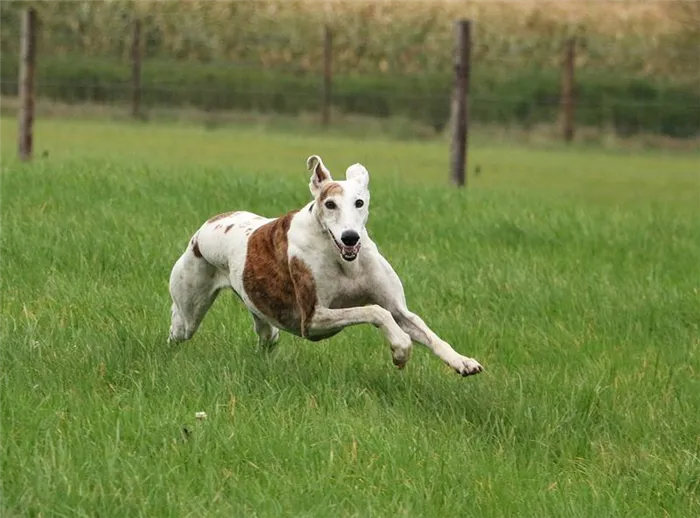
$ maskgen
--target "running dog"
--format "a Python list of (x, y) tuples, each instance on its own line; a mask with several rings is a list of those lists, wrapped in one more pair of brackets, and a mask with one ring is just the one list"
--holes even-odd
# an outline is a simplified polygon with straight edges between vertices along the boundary
[(460, 375), (465, 376), (481, 373), (483, 367), (474, 359), (461, 355), (431, 330), (422, 319), (408, 309), (401, 281), (389, 263), (380, 253), (366, 231), (369, 209), (369, 172), (359, 163), (347, 168), (345, 181), (335, 181), (319, 156), (314, 155), (307, 158), (307, 168), (311, 174), (309, 187), (314, 199), (303, 207), (276, 218), (267, 218), (245, 211), (220, 214), (206, 221), (192, 237), (186, 250), (176, 262), (170, 276), (169, 289), (173, 301), (169, 342), (180, 342), (192, 338), (221, 289), (231, 288), (250, 311), (260, 347), (271, 348), (279, 340), (279, 329), (313, 341), (329, 338), (348, 326), (369, 323), (381, 329), (390, 344), (394, 364), (402, 369), (409, 359), (413, 341), (422, 343)]

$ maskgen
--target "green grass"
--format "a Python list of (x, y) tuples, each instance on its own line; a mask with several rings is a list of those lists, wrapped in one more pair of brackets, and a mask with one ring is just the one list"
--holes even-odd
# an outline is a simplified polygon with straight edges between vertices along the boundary
[[(3, 118), (1, 206), (2, 339), (0, 381), (2, 516), (136, 517), (269, 516), (691, 517), (700, 515), (700, 154), (660, 152), (622, 153), (582, 147), (529, 149), (475, 140), (469, 162), (482, 168), (465, 192), (446, 187), (448, 151), (442, 142), (409, 143), (377, 138), (351, 139), (314, 133), (263, 132), (239, 127), (206, 130), (188, 126), (40, 120), (37, 125), (37, 159), (27, 166), (14, 160), (15, 121)], [(165, 343), (169, 321), (168, 274), (191, 234), (210, 214), (243, 208), (275, 216), (309, 200), (304, 158), (318, 152), (334, 172), (360, 160), (372, 173), (371, 233), (404, 281), (409, 305), (460, 352), (476, 357), (487, 369), (482, 375), (461, 380), (419, 345), (404, 372), (392, 368), (388, 344), (372, 326), (357, 326), (325, 342), (311, 344), (284, 334), (275, 354), (257, 352), (250, 318), (234, 296), (221, 296), (193, 340), (173, 348)], [(209, 419), (196, 421), (196, 411), (206, 411)]]

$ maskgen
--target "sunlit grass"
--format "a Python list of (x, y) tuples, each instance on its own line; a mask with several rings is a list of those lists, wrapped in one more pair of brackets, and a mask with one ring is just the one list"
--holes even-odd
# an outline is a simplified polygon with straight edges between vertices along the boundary
[[(416, 143), (249, 130), (241, 126), (211, 131), (184, 126), (44, 120), (37, 123), (37, 160), (28, 165), (14, 161), (14, 120), (2, 120), (1, 272), (2, 276), (1, 434), (2, 515), (24, 516), (697, 516), (700, 511), (700, 339), (700, 247), (698, 154), (660, 152), (621, 153), (582, 148), (529, 149), (485, 142), (474, 143), (470, 160), (482, 170), (463, 192), (447, 188), (447, 147), (439, 141)], [(318, 152), (336, 175), (352, 162), (364, 162), (372, 176), (371, 233), (403, 279), (410, 306), (459, 351), (477, 358), (487, 369), (482, 375), (462, 380), (419, 346), (405, 371), (392, 368), (388, 346), (372, 326), (350, 328), (327, 342), (310, 343), (285, 335), (271, 357), (257, 352), (250, 317), (233, 296), (221, 296), (193, 340), (175, 348), (165, 343), (169, 321), (168, 273), (192, 233), (210, 214), (243, 208), (275, 216), (309, 200), (304, 158)], [(207, 420), (195, 420), (196, 411), (207, 411)]]

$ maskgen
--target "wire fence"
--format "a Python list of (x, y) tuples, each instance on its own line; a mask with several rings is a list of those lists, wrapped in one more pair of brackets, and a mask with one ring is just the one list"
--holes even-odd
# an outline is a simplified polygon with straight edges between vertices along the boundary
[[(325, 38), (319, 36), (319, 45), (324, 46), (314, 59), (304, 58), (263, 66), (260, 59), (240, 59), (204, 61), (181, 56), (149, 55), (147, 39), (142, 32), (156, 30), (136, 20), (124, 22), (124, 32), (113, 38), (121, 41), (119, 55), (87, 56), (78, 51), (85, 46), (76, 41), (72, 47), (68, 36), (46, 33), (40, 34), (36, 67), (36, 95), (38, 99), (69, 104), (107, 105), (140, 118), (149, 118), (157, 109), (197, 109), (209, 113), (236, 111), (287, 115), (318, 114), (319, 122), (331, 125), (343, 115), (360, 115), (381, 118), (397, 117), (439, 133), (449, 129), (453, 96), (454, 71), (448, 66), (410, 73), (393, 72), (369, 73), (335, 66), (337, 50), (333, 47), (330, 27)], [(497, 59), (475, 52), (469, 65), (469, 99), (470, 131), (478, 131), (482, 125), (499, 125), (527, 129), (542, 125), (566, 125), (562, 118), (570, 117), (569, 126), (612, 131), (620, 135), (647, 133), (676, 138), (694, 138), (700, 135), (700, 94), (697, 81), (665, 82), (633, 75), (624, 75), (576, 62), (576, 55), (567, 58), (565, 45), (552, 49), (549, 57), (530, 61), (525, 47), (521, 55)], [(0, 89), (4, 96), (19, 96), (19, 52), (17, 47), (2, 55)], [(582, 44), (573, 38), (565, 41), (576, 51)], [(569, 116), (562, 107), (573, 106)], [(570, 67), (565, 66), (567, 59), (573, 60)], [(568, 80), (572, 88), (564, 88)]]

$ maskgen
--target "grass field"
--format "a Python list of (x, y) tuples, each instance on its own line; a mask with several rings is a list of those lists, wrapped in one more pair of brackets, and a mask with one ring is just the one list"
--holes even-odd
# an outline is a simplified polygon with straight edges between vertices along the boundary
[[(469, 163), (481, 167), (465, 192), (446, 187), (447, 150), (441, 141), (415, 143), (233, 128), (207, 130), (189, 126), (42, 120), (37, 125), (37, 159), (30, 166), (14, 161), (15, 121), (2, 118), (1, 250), (2, 306), (0, 387), (2, 516), (129, 517), (277, 516), (518, 517), (693, 517), (700, 513), (700, 154), (661, 151), (629, 153), (586, 148), (523, 148), (475, 140)], [(392, 367), (388, 345), (373, 326), (355, 327), (319, 344), (284, 335), (275, 354), (257, 352), (249, 315), (232, 295), (220, 297), (193, 340), (174, 348), (165, 344), (169, 320), (168, 274), (192, 232), (211, 214), (243, 208), (277, 216), (309, 199), (304, 159), (318, 152), (334, 172), (360, 160), (371, 171), (372, 205), (369, 230), (404, 281), (409, 305), (461, 352), (479, 359), (487, 371), (462, 380), (419, 345), (404, 372)]]

